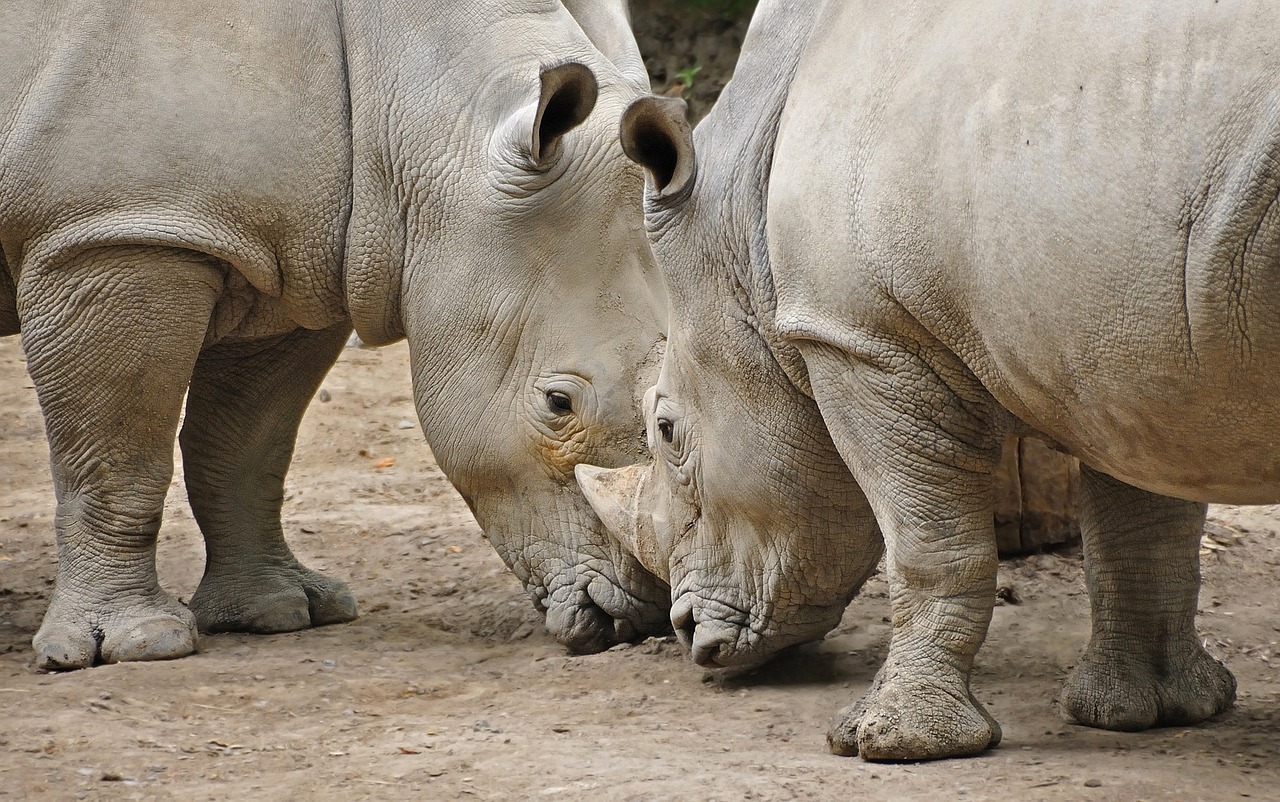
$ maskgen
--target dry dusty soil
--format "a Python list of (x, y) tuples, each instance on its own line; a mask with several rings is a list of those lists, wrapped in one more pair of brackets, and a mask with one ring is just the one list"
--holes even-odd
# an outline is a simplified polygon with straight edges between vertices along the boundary
[[(825, 642), (794, 651), (752, 676), (716, 677), (696, 668), (670, 639), (655, 639), (592, 656), (570, 657), (544, 633), (541, 621), (430, 458), (411, 408), (406, 349), (346, 350), (304, 423), (284, 513), (286, 530), (304, 562), (347, 580), (361, 602), (362, 616), (352, 624), (274, 636), (221, 635), (203, 638), (198, 655), (174, 662), (115, 665), (58, 675), (33, 672), (30, 642), (47, 604), (55, 569), (51, 491), (41, 422), (16, 338), (0, 341), (0, 799), (97, 799), (750, 800), (896, 799), (1099, 800), (1280, 799), (1280, 685), (1277, 617), (1280, 511), (1214, 508), (1215, 533), (1206, 550), (1200, 626), (1209, 648), (1235, 671), (1242, 689), (1236, 709), (1206, 725), (1123, 735), (1089, 730), (1061, 722), (1055, 701), (1058, 685), (1087, 639), (1087, 612), (1078, 553), (1040, 555), (1006, 565), (1001, 580), (1011, 600), (997, 608), (990, 637), (979, 658), (974, 690), (1004, 726), (1005, 744), (979, 758), (930, 764), (875, 765), (827, 754), (823, 738), (829, 715), (867, 687), (889, 640), (884, 584), (874, 579)], [(203, 551), (180, 485), (174, 484), (159, 548), (161, 580), (185, 599), (201, 574)]]

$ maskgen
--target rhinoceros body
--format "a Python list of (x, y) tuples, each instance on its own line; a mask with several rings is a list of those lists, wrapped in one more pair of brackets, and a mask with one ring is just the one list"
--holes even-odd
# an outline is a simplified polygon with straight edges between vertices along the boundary
[(916, 759), (972, 754), (999, 742), (1000, 729), (968, 690), (971, 667), (990, 620), (996, 576), (991, 477), (1009, 433), (1040, 435), (1083, 461), (1081, 520), (1093, 617), (1093, 638), (1062, 693), (1063, 710), (1082, 723), (1122, 730), (1199, 721), (1231, 705), (1235, 680), (1200, 647), (1194, 630), (1204, 502), (1259, 503), (1280, 501), (1280, 10), (1273, 3), (957, 0), (941, 3), (829, 2), (818, 10), (785, 1), (760, 5), (739, 67), (718, 108), (695, 132), (703, 159), (698, 186), (683, 203), (651, 203), (656, 248), (672, 301), (670, 342), (659, 381), (648, 402), (652, 468), (580, 473), (596, 508), (652, 569), (673, 585), (673, 621), (700, 663), (743, 666), (828, 630), (885, 547), (895, 632), (886, 663), (866, 696), (839, 716), (830, 737), (833, 749), (874, 759)]
[[(356, 604), (344, 586), (298, 565), (283, 540), (279, 516), (283, 481), (302, 411), (353, 327), (367, 343), (409, 338), (417, 405), (428, 440), (443, 468), (566, 644), (587, 651), (665, 624), (665, 590), (611, 544), (578, 491), (571, 470), (580, 459), (633, 460), (643, 447), (634, 400), (661, 338), (666, 309), (641, 227), (641, 169), (624, 158), (617, 132), (624, 108), (640, 98), (644, 77), (620, 71), (583, 32), (605, 30), (611, 47), (626, 47), (601, 9), (580, 25), (557, 0), (459, 3), (401, 2), (179, 4), (18, 0), (7, 7), (0, 55), (0, 335), (20, 332), (47, 423), (58, 506), (59, 573), (50, 608), (35, 641), (39, 666), (64, 669), (105, 661), (176, 657), (193, 650), (196, 629), (276, 631), (351, 619)], [(184, 393), (187, 411), (181, 434), (188, 495), (208, 548), (206, 574), (187, 611), (158, 586), (154, 547)]]

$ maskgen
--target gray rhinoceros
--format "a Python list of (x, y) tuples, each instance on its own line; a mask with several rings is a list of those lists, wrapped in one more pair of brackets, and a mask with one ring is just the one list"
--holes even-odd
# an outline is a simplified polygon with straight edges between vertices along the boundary
[[(357, 608), (345, 585), (300, 566), (284, 542), (280, 520), (282, 484), (303, 410), (353, 328), (368, 344), (409, 339), (417, 410), (435, 456), (503, 557), (547, 614), (550, 630), (572, 648), (587, 652), (666, 624), (667, 590), (613, 545), (577, 489), (572, 468), (585, 459), (626, 465), (644, 454), (637, 390), (653, 380), (665, 321), (665, 301), (642, 227), (642, 170), (622, 156), (618, 124), (629, 103), (660, 175), (677, 173), (667, 162), (690, 158), (688, 133), (668, 117), (647, 115), (646, 82), (633, 46), (599, 7), (580, 24), (559, 1), (198, 3), (154, 0), (105, 5), (81, 0), (9, 2), (0, 41), (0, 335), (20, 333), (47, 425), (57, 502), (58, 574), (51, 604), (34, 642), (39, 667), (62, 670), (105, 662), (179, 657), (194, 650), (197, 630), (281, 631), (352, 619)], [(180, 438), (189, 500), (206, 542), (207, 568), (188, 610), (159, 586), (153, 555), (184, 396), (186, 413)], [(622, 51), (603, 54), (588, 31)]]
[(779, 1), (758, 10), (737, 73), (713, 112), (696, 130), (700, 177), (688, 196), (650, 200), (650, 226), (672, 304), (668, 351), (647, 408), (653, 465), (616, 471), (578, 470), (589, 500), (638, 555), (673, 587), (672, 620), (697, 662), (711, 666), (745, 666), (826, 632), (886, 548), (894, 630), (887, 661), (862, 700), (839, 714), (828, 739), (834, 751), (875, 759), (922, 759), (975, 754), (997, 743), (1001, 730), (970, 692), (970, 670), (991, 618), (997, 565), (992, 519), (992, 478), (1006, 433), (1044, 437), (1083, 461), (1080, 513), (1094, 632), (1061, 697), (1064, 712), (1082, 724), (1122, 730), (1198, 722), (1231, 706), (1235, 680), (1197, 641), (1198, 547), (1207, 502), (1265, 503), (1280, 499), (1280, 6), (1271, 1), (963, 0), (900, 3)]

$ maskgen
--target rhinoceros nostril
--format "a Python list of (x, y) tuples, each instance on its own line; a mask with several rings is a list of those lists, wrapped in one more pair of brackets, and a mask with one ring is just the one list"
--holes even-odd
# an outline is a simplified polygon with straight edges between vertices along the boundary
[(691, 650), (697, 626), (691, 608), (689, 609), (673, 609), (671, 615), (672, 625), (678, 640), (684, 648)]
[(689, 632), (691, 658), (698, 665), (710, 668), (723, 668), (732, 666), (734, 634), (718, 626), (705, 624)]
[(690, 649), (691, 658), (695, 664), (705, 667), (718, 667), (717, 658), (720, 644), (718, 640), (697, 638), (695, 634), (692, 638), (692, 645)]

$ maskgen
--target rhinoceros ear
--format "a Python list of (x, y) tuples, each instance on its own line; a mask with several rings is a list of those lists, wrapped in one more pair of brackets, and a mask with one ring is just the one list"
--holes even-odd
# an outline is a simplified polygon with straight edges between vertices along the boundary
[(641, 492), (647, 477), (650, 466), (632, 465), (618, 469), (607, 469), (579, 463), (575, 468), (575, 474), (585, 497), (607, 530), (649, 571), (665, 582), (669, 579), (669, 554), (663, 554), (654, 534), (651, 518), (639, 511)]
[(635, 100), (624, 113), (621, 123), (621, 142), (626, 155), (647, 169), (658, 197), (667, 198), (675, 196), (692, 185), (696, 172), (692, 130), (687, 119), (685, 102), (677, 98), (646, 96)]
[(598, 82), (591, 69), (580, 63), (571, 62), (543, 70), (541, 74), (541, 92), (534, 123), (531, 147), (531, 154), (535, 165), (542, 166), (551, 161), (560, 140), (566, 133), (584, 122), (596, 104), (598, 93)]

